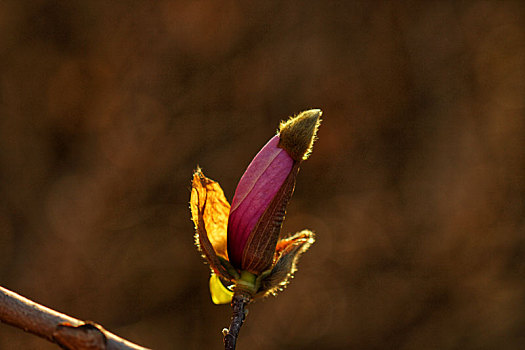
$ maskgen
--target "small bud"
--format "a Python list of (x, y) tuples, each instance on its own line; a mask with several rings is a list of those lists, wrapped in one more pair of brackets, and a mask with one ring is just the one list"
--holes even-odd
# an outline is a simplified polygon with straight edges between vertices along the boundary
[(313, 144), (315, 140), (317, 131), (321, 121), (320, 118), (323, 112), (319, 109), (312, 109), (303, 112), (285, 122), (281, 122), (279, 130), (280, 138), (279, 146), (287, 151), (294, 160), (299, 161), (306, 160), (309, 156), (312, 150)]

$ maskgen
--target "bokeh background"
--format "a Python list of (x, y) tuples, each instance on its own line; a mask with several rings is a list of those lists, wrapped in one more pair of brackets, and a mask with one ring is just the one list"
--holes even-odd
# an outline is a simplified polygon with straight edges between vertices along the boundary
[[(241, 349), (525, 349), (525, 3), (520, 1), (431, 1), (427, 2), (333, 1), (87, 1), (0, 1), (0, 284), (38, 302), (78, 318), (94, 320), (119, 335), (154, 349), (222, 349), (221, 329), (230, 323), (230, 307), (212, 305), (207, 288), (209, 271), (193, 245), (193, 230), (188, 207), (192, 171), (199, 164), (208, 176), (220, 182), (230, 201), (237, 182), (256, 151), (274, 134), (280, 120), (307, 108), (323, 108), (324, 119), (312, 157), (303, 165), (282, 232), (311, 228), (317, 232), (317, 242), (302, 259), (296, 277), (281, 296), (253, 304), (237, 345)], [(0, 325), (0, 349), (57, 349), (52, 344), (6, 325)]]

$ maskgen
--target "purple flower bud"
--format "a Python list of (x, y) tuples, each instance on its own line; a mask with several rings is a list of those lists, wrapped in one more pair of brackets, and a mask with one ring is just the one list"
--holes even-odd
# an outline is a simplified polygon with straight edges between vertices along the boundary
[(281, 124), (280, 133), (272, 138), (255, 157), (240, 180), (233, 199), (228, 222), (227, 235), (227, 246), (229, 262), (236, 268), (258, 274), (267, 270), (272, 266), (275, 255), (275, 248), (278, 241), (287, 203), (293, 192), (299, 165), (307, 156), (311, 148), (319, 122), (321, 110), (310, 110), (302, 113), (286, 122)]
[(242, 268), (243, 252), (251, 233), (272, 200), (280, 189), (293, 168), (294, 161), (286, 151), (278, 146), (280, 140), (279, 135), (276, 135), (263, 147), (253, 160), (242, 177), (237, 187), (232, 203), (228, 224), (228, 253), (230, 261), (234, 267)]
[(210, 282), (210, 292), (215, 303), (228, 303), (232, 294), (243, 295), (249, 299), (276, 293), (284, 288), (294, 273), (298, 259), (314, 242), (314, 232), (305, 230), (285, 238), (280, 237), (281, 226), (284, 219), (287, 204), (293, 193), (297, 174), (301, 163), (308, 158), (319, 126), (322, 112), (317, 108), (303, 112), (280, 124), (278, 135), (272, 137), (251, 162), (241, 179), (236, 190), (231, 208), (219, 184), (205, 176), (199, 168), (194, 172), (190, 202), (191, 214), (196, 230), (195, 238), (197, 247), (208, 262), (212, 271)]

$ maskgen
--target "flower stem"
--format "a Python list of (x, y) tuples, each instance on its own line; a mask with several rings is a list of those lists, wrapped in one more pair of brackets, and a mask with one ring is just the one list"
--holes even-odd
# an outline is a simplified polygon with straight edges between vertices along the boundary
[(237, 338), (241, 327), (244, 321), (248, 311), (246, 308), (251, 299), (249, 295), (241, 290), (242, 291), (236, 291), (232, 299), (231, 305), (233, 309), (233, 314), (231, 323), (229, 329), (223, 329), (223, 339), (225, 347), (225, 350), (235, 350)]

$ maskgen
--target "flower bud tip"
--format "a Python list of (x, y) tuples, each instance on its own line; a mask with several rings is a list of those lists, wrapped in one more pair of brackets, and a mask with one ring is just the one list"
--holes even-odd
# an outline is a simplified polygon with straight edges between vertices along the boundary
[(321, 121), (322, 110), (318, 109), (313, 109), (304, 111), (286, 121), (281, 122), (279, 129), (280, 140), (279, 147), (285, 149), (292, 158), (296, 161), (306, 160), (311, 153), (313, 144), (316, 138), (316, 134)]

